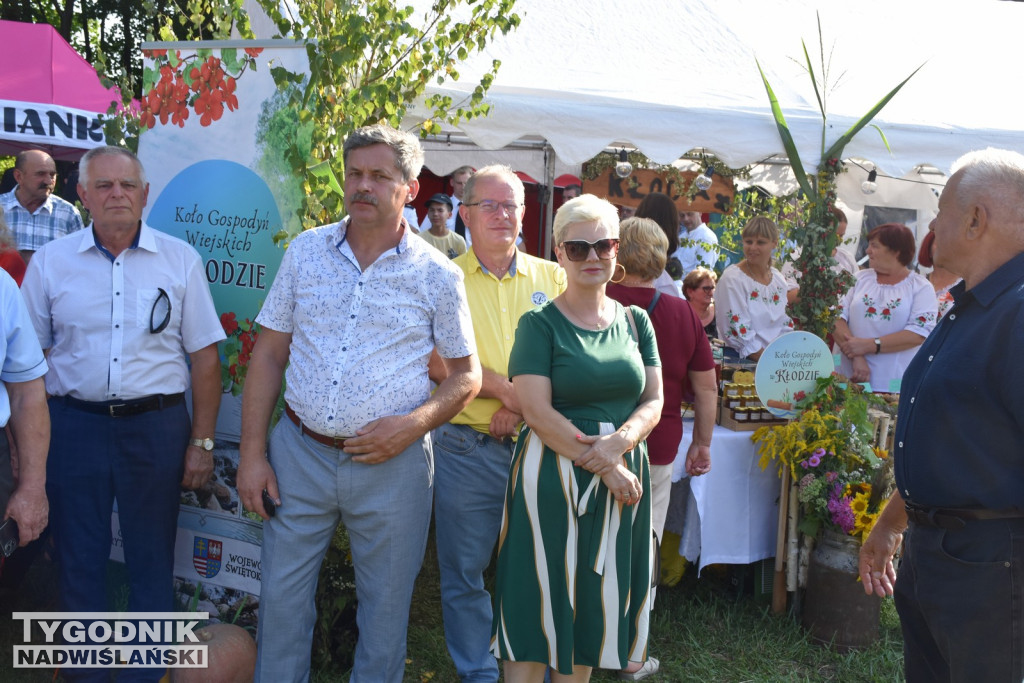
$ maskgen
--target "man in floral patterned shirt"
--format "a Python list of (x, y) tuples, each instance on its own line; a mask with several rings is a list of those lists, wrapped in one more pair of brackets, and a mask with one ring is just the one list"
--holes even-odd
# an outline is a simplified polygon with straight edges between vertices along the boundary
[[(481, 378), (462, 274), (444, 255), (413, 234), (402, 214), (405, 203), (415, 197), (424, 153), (415, 137), (380, 124), (353, 131), (344, 143), (346, 220), (305, 232), (292, 241), (257, 321), (263, 326), (250, 363), (244, 394), (238, 487), (244, 505), (268, 520), (264, 526), (257, 680), (277, 682), (309, 680), (315, 592), (319, 565), (340, 521), (347, 527), (356, 577), (358, 639), (351, 682), (399, 683), (403, 678), (408, 616), (414, 580), (422, 563), (431, 511), (432, 463), (429, 431), (459, 413), (479, 391)], [(267, 461), (267, 430), (286, 366), (285, 414), (272, 433)], [(431, 395), (427, 362), (434, 348), (446, 366), (448, 376)]]

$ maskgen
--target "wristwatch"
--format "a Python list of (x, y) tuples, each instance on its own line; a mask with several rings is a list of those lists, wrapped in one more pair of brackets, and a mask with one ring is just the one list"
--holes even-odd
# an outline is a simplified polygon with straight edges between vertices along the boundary
[(214, 447), (214, 443), (213, 439), (209, 438), (195, 438), (190, 440), (189, 444), (192, 446), (195, 446), (207, 452), (211, 452)]
[(881, 340), (880, 338), (876, 338), (875, 337), (874, 342), (876, 348), (875, 355), (880, 354), (881, 350)]

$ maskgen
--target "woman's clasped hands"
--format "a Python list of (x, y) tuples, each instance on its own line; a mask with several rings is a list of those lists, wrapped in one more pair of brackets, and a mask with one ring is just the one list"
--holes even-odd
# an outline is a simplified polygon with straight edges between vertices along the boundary
[(641, 499), (643, 492), (642, 486), (638, 478), (625, 466), (622, 455), (627, 451), (632, 449), (633, 445), (620, 431), (612, 434), (602, 436), (577, 434), (577, 442), (591, 446), (586, 452), (575, 460), (575, 464), (601, 477), (602, 481), (618, 502), (630, 505), (637, 503)]

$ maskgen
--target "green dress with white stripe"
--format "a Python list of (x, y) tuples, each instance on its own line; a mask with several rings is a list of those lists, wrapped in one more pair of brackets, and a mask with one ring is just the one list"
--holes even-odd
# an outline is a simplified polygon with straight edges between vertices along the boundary
[[(574, 664), (618, 670), (628, 662), (646, 660), (652, 566), (650, 474), (645, 443), (624, 455), (630, 470), (640, 479), (644, 494), (634, 506), (619, 504), (599, 478), (543, 445), (528, 427), (523, 427), (511, 465), (498, 552), (492, 651), (499, 659), (545, 663), (563, 674), (571, 674)], [(603, 331), (584, 330), (571, 324), (552, 302), (521, 317), (509, 363), (509, 375), (539, 375), (551, 378), (553, 408), (571, 421), (582, 434), (606, 434), (617, 430), (636, 408), (645, 384), (645, 366), (660, 366), (653, 328), (644, 310), (631, 306), (640, 343), (634, 337), (622, 306), (618, 304), (615, 321)]]

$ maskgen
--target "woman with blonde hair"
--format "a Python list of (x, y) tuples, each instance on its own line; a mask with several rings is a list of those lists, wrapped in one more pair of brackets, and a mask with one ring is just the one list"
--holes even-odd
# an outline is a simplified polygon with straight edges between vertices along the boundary
[(506, 683), (541, 682), (550, 667), (552, 683), (589, 680), (593, 667), (624, 670), (630, 662), (646, 662), (652, 565), (650, 474), (645, 440), (659, 419), (663, 404), (659, 355), (651, 322), (643, 308), (623, 306), (605, 294), (607, 285), (618, 268), (619, 224), (615, 206), (592, 195), (582, 195), (560, 206), (554, 222), (555, 252), (566, 273), (566, 289), (560, 296), (521, 317), (507, 368), (526, 421), (512, 460), (498, 549), (492, 652), (503, 661)]
[(794, 324), (786, 312), (788, 285), (780, 271), (773, 267), (772, 253), (777, 248), (780, 234), (777, 225), (766, 217), (758, 216), (749, 220), (743, 230), (742, 237), (744, 257), (739, 263), (729, 267), (723, 272), (717, 287), (716, 324), (729, 350), (741, 358), (759, 359), (764, 348), (782, 334), (792, 330)]

